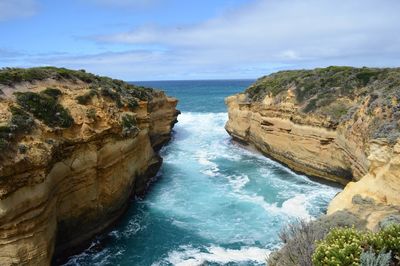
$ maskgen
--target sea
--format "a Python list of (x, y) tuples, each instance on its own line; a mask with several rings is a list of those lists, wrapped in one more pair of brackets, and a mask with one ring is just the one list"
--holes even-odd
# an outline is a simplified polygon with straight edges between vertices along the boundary
[(184, 266), (197, 265), (265, 265), (267, 256), (282, 245), (278, 235), (281, 229), (289, 223), (300, 219), (311, 220), (324, 214), (330, 201), (342, 188), (319, 182), (304, 175), (296, 173), (279, 163), (267, 158), (256, 151), (233, 141), (224, 128), (228, 118), (227, 111), (224, 101), (225, 97), (241, 92), (255, 80), (204, 80), (202, 81), (160, 81), (132, 82), (135, 84), (162, 89), (169, 95), (179, 99), (178, 107), (182, 112), (174, 129), (172, 140), (161, 151), (164, 162), (156, 178), (150, 186), (147, 194), (142, 198), (132, 199), (128, 210), (114, 226), (94, 239), (89, 247), (80, 253), (68, 258), (64, 265), (138, 265), (142, 266), (180, 265)]

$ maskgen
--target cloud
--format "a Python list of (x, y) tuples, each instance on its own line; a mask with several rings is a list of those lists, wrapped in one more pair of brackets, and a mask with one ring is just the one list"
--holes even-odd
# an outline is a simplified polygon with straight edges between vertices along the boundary
[[(400, 0), (339, 0), (335, 1), (321, 0), (254, 0), (246, 5), (193, 25), (142, 25), (129, 31), (87, 37), (107, 50), (103, 53), (79, 56), (69, 55), (59, 55), (30, 58), (30, 64), (48, 64), (76, 68), (85, 68), (94, 72), (130, 80), (234, 78), (256, 77), (281, 69), (321, 67), (331, 65), (376, 66), (399, 66), (400, 56), (400, 23), (398, 23), (398, 10), (400, 10)], [(124, 47), (125, 52), (112, 52), (115, 47)]]
[(246, 7), (203, 22), (196, 25), (176, 25), (172, 27), (154, 26), (143, 26), (130, 31), (107, 35), (91, 36), (94, 40), (104, 43), (155, 45), (163, 46), (189, 61), (198, 64), (213, 66), (235, 64), (240, 65), (263, 64), (283, 64), (301, 66), (335, 63), (348, 64), (393, 64), (393, 58), (400, 59), (400, 25), (398, 21), (398, 10), (400, 10), (400, 1), (394, 0), (340, 0), (336, 1), (306, 0), (259, 0)]
[(28, 17), (32, 16), (37, 13), (38, 6), (35, 0), (0, 0), (0, 21), (10, 20), (11, 19)]

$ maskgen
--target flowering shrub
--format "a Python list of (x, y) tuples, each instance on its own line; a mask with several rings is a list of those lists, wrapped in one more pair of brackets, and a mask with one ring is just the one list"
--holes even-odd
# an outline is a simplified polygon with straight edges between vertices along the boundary
[(313, 264), (317, 266), (328, 266), (339, 265), (341, 266), (360, 265), (360, 260), (362, 252), (369, 250), (375, 254), (388, 253), (390, 252), (391, 256), (391, 262), (395, 263), (399, 262), (400, 248), (400, 224), (394, 224), (382, 229), (379, 233), (362, 232), (352, 228), (338, 228), (332, 229), (325, 239), (317, 243), (317, 247), (313, 255)]

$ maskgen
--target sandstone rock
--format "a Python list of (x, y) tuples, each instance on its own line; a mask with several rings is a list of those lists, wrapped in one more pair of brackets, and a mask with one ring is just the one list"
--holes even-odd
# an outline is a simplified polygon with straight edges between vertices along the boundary
[[(29, 134), (21, 136), (18, 140), (28, 148), (23, 157), (11, 149), (1, 155), (0, 168), (0, 265), (49, 265), (54, 255), (59, 254), (88, 240), (114, 222), (125, 210), (128, 200), (132, 193), (136, 194), (143, 193), (150, 178), (155, 175), (162, 161), (155, 151), (170, 138), (170, 134), (178, 113), (176, 109), (177, 100), (166, 96), (163, 92), (153, 91), (151, 100), (140, 100), (138, 106), (133, 112), (123, 106), (117, 107), (115, 102), (109, 98), (98, 95), (92, 102), (85, 105), (77, 104), (75, 97), (88, 90), (89, 84), (82, 81), (56, 80), (48, 79), (28, 84), (17, 85), (7, 89), (7, 97), (0, 99), (1, 106), (15, 104), (11, 91), (27, 90), (40, 93), (44, 88), (51, 87), (58, 88), (62, 93), (60, 102), (70, 113), (76, 122), (69, 128), (50, 128), (37, 120), (35, 129)], [(137, 133), (126, 136), (122, 134), (121, 117), (125, 114), (135, 115), (137, 123)], [(96, 117), (86, 120), (87, 110), (95, 110)], [(7, 108), (3, 108), (0, 113), (7, 112)], [(118, 82), (113, 85), (123, 84)]]

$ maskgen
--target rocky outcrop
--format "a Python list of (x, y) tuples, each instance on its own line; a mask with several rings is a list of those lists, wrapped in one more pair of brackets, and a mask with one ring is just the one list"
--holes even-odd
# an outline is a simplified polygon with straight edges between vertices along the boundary
[(358, 217), (366, 220), (368, 229), (377, 229), (382, 220), (399, 214), (400, 198), (399, 138), (400, 128), (400, 69), (378, 69), (339, 67), (330, 67), (323, 69), (279, 72), (260, 79), (243, 93), (228, 97), (226, 103), (228, 107), (229, 119), (226, 125), (226, 130), (235, 139), (253, 145), (265, 154), (287, 165), (297, 171), (346, 185), (345, 189), (330, 203), (328, 215), (343, 210), (353, 213)]
[[(3, 142), (9, 145), (1, 151), (0, 182), (0, 257), (1, 265), (49, 265), (54, 254), (59, 254), (88, 240), (114, 222), (124, 212), (130, 195), (143, 193), (150, 178), (156, 174), (161, 164), (162, 160), (156, 152), (169, 138), (178, 114), (176, 108), (177, 100), (167, 96), (162, 92), (128, 85), (122, 82), (95, 76), (89, 74), (74, 76), (77, 72), (69, 72), (73, 76), (53, 78), (59, 73), (59, 69), (52, 69), (52, 75), (42, 80), (24, 82), (2, 87), (1, 114), (5, 131), (16, 126), (16, 118), (23, 118), (34, 123), (31, 129), (23, 132), (15, 130), (15, 137), (8, 134)], [(52, 101), (46, 94), (46, 88), (52, 88), (59, 91), (56, 102), (65, 109), (72, 119), (73, 123), (53, 126), (35, 109), (29, 109), (36, 96), (29, 93), (31, 102), (22, 102), (16, 92), (34, 93), (46, 100)], [(18, 117), (13, 108), (17, 108), (24, 116)], [(86, 95), (85, 101), (78, 97)], [(57, 117), (64, 114), (60, 111)], [(48, 112), (54, 111), (49, 107)]]
[(363, 143), (357, 144), (357, 136), (354, 136), (354, 140), (348, 140), (334, 129), (330, 122), (323, 117), (315, 116), (306, 116), (297, 111), (297, 107), (293, 101), (292, 96), (288, 95), (286, 101), (276, 105), (272, 103), (272, 99), (268, 95), (262, 103), (247, 103), (245, 93), (226, 98), (229, 115), (229, 120), (226, 125), (226, 129), (232, 137), (243, 142), (252, 144), (267, 155), (287, 165), (297, 171), (345, 184), (353, 179), (358, 179), (366, 173), (368, 168), (368, 161), (363, 151), (365, 147)]
[(391, 217), (395, 217), (400, 223), (400, 141), (393, 146), (382, 140), (373, 140), (369, 146), (369, 154), (368, 159), (370, 163), (369, 171), (362, 179), (357, 182), (350, 182), (341, 193), (334, 198), (330, 204), (328, 210), (328, 215), (346, 209), (357, 214), (359, 217), (368, 221), (367, 228), (374, 230), (378, 230), (385, 221)]

